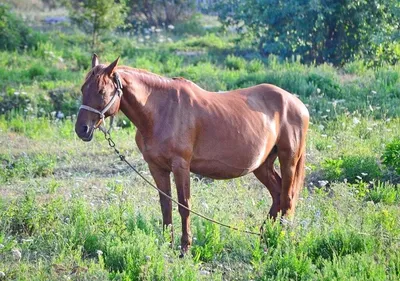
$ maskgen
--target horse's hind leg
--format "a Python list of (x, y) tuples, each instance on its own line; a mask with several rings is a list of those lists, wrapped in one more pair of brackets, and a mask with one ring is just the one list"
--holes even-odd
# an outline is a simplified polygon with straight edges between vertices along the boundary
[(277, 151), (276, 147), (274, 147), (264, 163), (260, 167), (254, 171), (255, 176), (266, 186), (270, 193), (272, 197), (273, 202), (271, 208), (269, 212), (269, 216), (275, 219), (277, 215), (280, 210), (280, 199), (281, 193), (282, 179), (276, 171), (274, 166), (274, 162), (277, 157)]
[(304, 176), (305, 152), (305, 134), (298, 145), (292, 145), (292, 147), (284, 146), (278, 146), (278, 155), (280, 163), (281, 174), (282, 178), (282, 188), (280, 196), (280, 203), (281, 211), (283, 216), (292, 215), (294, 214), (295, 208), (297, 201), (299, 193), (303, 184)]

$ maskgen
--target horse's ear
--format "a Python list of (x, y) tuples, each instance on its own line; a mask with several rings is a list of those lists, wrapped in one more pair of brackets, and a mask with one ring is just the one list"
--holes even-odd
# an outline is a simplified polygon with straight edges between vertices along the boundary
[(106, 73), (110, 76), (114, 73), (116, 67), (117, 67), (120, 57), (118, 57), (115, 61), (110, 64), (106, 69)]
[(99, 64), (99, 60), (97, 55), (94, 53), (92, 57), (92, 68), (98, 65)]

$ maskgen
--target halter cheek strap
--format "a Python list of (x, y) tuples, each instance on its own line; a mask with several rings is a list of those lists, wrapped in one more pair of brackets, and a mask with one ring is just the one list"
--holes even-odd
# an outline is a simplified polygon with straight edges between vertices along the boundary
[(122, 88), (122, 84), (118, 73), (114, 73), (114, 81), (116, 85), (116, 90), (113, 96), (109, 102), (104, 108), (104, 109), (100, 111), (96, 109), (86, 105), (81, 105), (79, 109), (80, 110), (82, 109), (99, 114), (100, 118), (99, 120), (94, 127), (96, 129), (98, 128), (105, 133), (108, 133), (111, 129), (113, 122), (114, 116), (111, 116), (110, 126), (109, 130), (105, 130), (107, 129), (101, 124), (105, 124), (105, 114), (111, 107), (115, 102), (117, 98), (121, 98), (123, 93)]

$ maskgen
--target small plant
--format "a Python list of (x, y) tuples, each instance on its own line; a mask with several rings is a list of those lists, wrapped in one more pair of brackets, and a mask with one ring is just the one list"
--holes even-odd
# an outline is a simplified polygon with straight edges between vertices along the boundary
[(340, 230), (335, 230), (330, 233), (316, 237), (316, 239), (312, 241), (310, 245), (307, 245), (308, 256), (315, 262), (319, 261), (322, 259), (327, 260), (331, 260), (335, 257), (348, 255), (348, 254), (364, 252), (366, 251), (368, 247), (367, 245), (370, 241), (358, 234), (350, 231)]
[(365, 200), (370, 201), (374, 201), (372, 202), (377, 203), (381, 202), (387, 204), (393, 204), (400, 201), (400, 185), (397, 185), (397, 188), (394, 184), (379, 182), (379, 181), (374, 183), (372, 187), (369, 191), (365, 199)]
[(192, 248), (193, 258), (195, 262), (202, 261), (207, 262), (211, 261), (215, 258), (222, 252), (224, 245), (221, 240), (220, 229), (218, 225), (211, 223), (207, 221), (201, 221), (197, 220), (195, 226), (196, 224), (196, 241)]
[(324, 176), (328, 181), (334, 181), (342, 178), (343, 172), (342, 165), (343, 167), (343, 160), (341, 159), (335, 159), (327, 158), (329, 159), (325, 159), (322, 163), (321, 166), (323, 170)]
[(258, 59), (254, 59), (250, 61), (246, 66), (247, 71), (250, 73), (262, 71), (264, 68), (265, 67), (262, 61)]
[(9, 181), (14, 178), (18, 178), (25, 179), (31, 177), (44, 177), (52, 174), (54, 170), (55, 166), (55, 158), (53, 155), (43, 154), (37, 154), (33, 155), (22, 155), (18, 157), (9, 156), (5, 155), (0, 155), (0, 179), (5, 182)]
[(354, 155), (344, 155), (343, 158), (343, 162), (342, 166), (343, 170), (343, 176), (348, 179), (349, 182), (354, 182), (361, 179), (366, 182), (371, 181), (375, 179), (379, 179), (382, 174), (380, 167), (376, 158), (372, 156)]
[(267, 262), (262, 276), (257, 280), (311, 280), (314, 272), (314, 267), (313, 267), (311, 259), (303, 254), (297, 254), (294, 249), (286, 249), (281, 251), (277, 251), (269, 258)]

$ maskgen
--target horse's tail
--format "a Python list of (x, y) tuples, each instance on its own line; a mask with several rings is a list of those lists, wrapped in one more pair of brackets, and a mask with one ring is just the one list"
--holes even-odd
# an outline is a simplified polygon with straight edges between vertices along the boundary
[(299, 195), (304, 185), (305, 173), (306, 152), (305, 146), (302, 150), (301, 154), (297, 163), (294, 178), (294, 189), (293, 189), (295, 193), (294, 196), (294, 204), (296, 204), (298, 200)]

